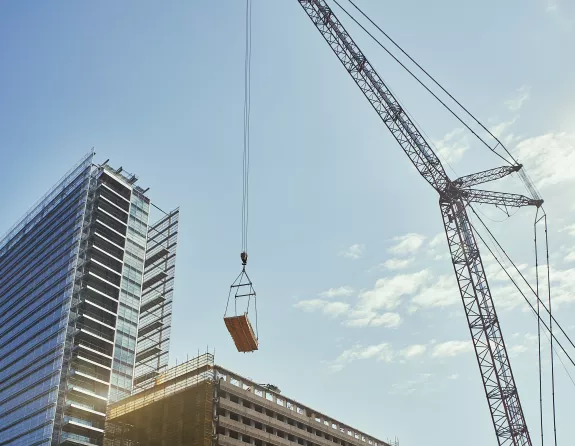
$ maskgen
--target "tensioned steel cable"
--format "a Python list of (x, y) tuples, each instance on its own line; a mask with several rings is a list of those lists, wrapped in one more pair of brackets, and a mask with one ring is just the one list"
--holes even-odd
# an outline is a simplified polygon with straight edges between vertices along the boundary
[(548, 295), (549, 313), (550, 317), (549, 321), (551, 338), (550, 336), (551, 371), (552, 397), (552, 411), (553, 417), (554, 439), (555, 446), (557, 446), (557, 430), (556, 415), (555, 392), (555, 379), (554, 366), (553, 343), (553, 324), (551, 300), (551, 294), (550, 271), (549, 258), (548, 235), (547, 216), (544, 212), (545, 239), (546, 247), (547, 275), (547, 285)]
[[(398, 63), (431, 94), (441, 103), (463, 124), (477, 137), (492, 150), (490, 146), (471, 129), (469, 127), (459, 116), (440, 99), (410, 70), (400, 61), (370, 32), (348, 11), (336, 0), (333, 0), (335, 4), (339, 6), (352, 20)], [(535, 295), (536, 293), (520, 271), (518, 270), (516, 266), (503, 249), (500, 244), (498, 244), (509, 260)], [(575, 349), (575, 345), (573, 342), (554, 317), (550, 315), (552, 319)], [(494, 240), (498, 243), (481, 219), (480, 220), (482, 223), (490, 233)], [(541, 302), (544, 309), (549, 313), (546, 305)], [(500, 155), (496, 153), (502, 159), (509, 163), (510, 162)], [(351, 0), (349, 0), (353, 4)]]
[[(529, 306), (535, 315), (537, 316), (537, 312), (535, 308), (510, 274), (493, 251), (493, 250), (485, 240), (479, 231), (475, 227), (471, 221), (470, 224), (475, 231), (482, 242), (517, 289)], [(488, 228), (470, 204), (469, 207), (490, 235), (491, 237), (499, 246), (516, 271), (526, 282), (531, 291), (535, 294), (535, 292), (531, 286), (526, 280), (513, 261), (512, 261)], [(572, 364), (575, 367), (575, 362), (553, 333), (552, 337)], [(572, 344), (572, 342), (568, 335), (566, 334), (553, 316), (551, 316), (556, 325), (560, 327), (567, 340)], [(548, 332), (550, 332), (550, 328), (544, 320), (541, 318), (539, 319)], [(547, 308), (541, 301), (541, 306), (546, 309)]]
[(252, 17), (252, 4), (251, 0), (246, 0), (245, 28), (246, 26), (245, 39), (244, 94), (244, 129), (243, 152), (243, 186), (242, 209), (242, 252), (247, 252), (248, 236), (249, 210), (249, 190), (250, 136), (251, 95), (251, 61), (252, 33), (251, 29)]
[[(345, 8), (337, 0), (333, 0), (336, 5), (368, 35), (379, 46), (389, 55), (407, 72), (430, 94), (464, 126), (480, 141), (496, 155), (510, 165), (517, 164), (517, 162), (514, 158), (501, 143), (499, 143), (509, 155), (514, 162), (508, 160), (500, 154), (493, 148), (479, 135), (450, 107), (440, 98), (404, 64), (392, 53), (387, 48), (382, 42), (378, 39)], [(365, 17), (372, 23), (383, 33), (383, 31), (367, 16)], [(347, 0), (357, 8), (359, 9), (351, 0)], [(461, 104), (457, 103), (462, 107)], [(499, 140), (494, 137), (497, 141)]]
[[(358, 11), (382, 34), (397, 48), (434, 83), (447, 95), (469, 116), (497, 142), (494, 148), (488, 144), (474, 132), (470, 130), (468, 126), (464, 124), (475, 136), (495, 154), (504, 159), (495, 151), (499, 145), (511, 158), (516, 165), (518, 162), (499, 139), (488, 128), (445, 88), (411, 56), (358, 6), (352, 0), (348, 0), (354, 7)], [(526, 188), (531, 194), (532, 198), (537, 199), (541, 198), (533, 183), (523, 168), (517, 173), (520, 179), (524, 184)], [(423, 85), (421, 81), (413, 74), (406, 69), (419, 83)], [(445, 107), (453, 114), (453, 111), (441, 101), (438, 101)], [(435, 97), (435, 95), (424, 85), (425, 89)], [(348, 16), (352, 17), (344, 8), (340, 6)], [(396, 61), (397, 59), (384, 48)], [(370, 35), (378, 44), (377, 39)], [(362, 29), (366, 30), (362, 26), (358, 24)], [(358, 23), (353, 17), (351, 18)], [(458, 116), (455, 116), (461, 121)]]
[(542, 365), (541, 342), (541, 320), (540, 311), (539, 288), (539, 274), (538, 255), (537, 232), (537, 223), (541, 220), (538, 220), (539, 212), (539, 207), (536, 212), (534, 224), (534, 240), (535, 262), (536, 282), (537, 308), (537, 323), (538, 327), (537, 331), (538, 341), (538, 370), (539, 388), (540, 410), (540, 419), (541, 441), (541, 446), (544, 446), (544, 435), (543, 412), (543, 399), (542, 376)]
[[(474, 208), (470, 204), (470, 208), (477, 217), (490, 236), (495, 242), (499, 248), (506, 258), (511, 264), (529, 288), (534, 295), (539, 299), (541, 306), (545, 309), (556, 326), (560, 329), (562, 333), (569, 342), (573, 348), (575, 348), (575, 344), (559, 323), (551, 313), (543, 301), (541, 301), (533, 289), (531, 285), (527, 280), (507, 253), (496, 238), (476, 212)], [(546, 326), (543, 320), (542, 319), (542, 323)], [(556, 341), (557, 339), (555, 336), (554, 338)], [(548, 331), (550, 329), (547, 327)]]
[[(517, 165), (517, 161), (511, 154), (499, 139), (460, 102), (445, 88), (411, 56), (393, 39), (378, 25), (359, 7), (354, 2), (353, 0), (348, 0), (352, 5), (357, 10), (374, 26), (397, 48), (412, 62), (434, 83), (446, 94), (470, 117), (495, 140), (511, 158)], [(491, 151), (495, 151), (497, 144), (494, 148), (489, 147)]]

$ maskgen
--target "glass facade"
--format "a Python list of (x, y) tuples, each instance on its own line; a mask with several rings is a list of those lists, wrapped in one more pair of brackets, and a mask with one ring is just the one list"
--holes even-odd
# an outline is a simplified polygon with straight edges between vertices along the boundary
[(0, 241), (0, 445), (102, 445), (107, 404), (130, 395), (134, 379), (145, 265), (147, 260), (149, 201), (142, 189), (134, 185), (137, 177), (104, 165), (96, 165), (90, 152)]
[(69, 359), (66, 344), (68, 337), (69, 316), (85, 209), (90, 185), (92, 154), (89, 154), (50, 191), (6, 236), (0, 244), (0, 445), (50, 445), (57, 416), (62, 414), (58, 409), (58, 401), (62, 398), (61, 378)]
[(132, 195), (128, 222), (123, 273), (121, 287), (113, 365), (109, 401), (117, 401), (130, 395), (132, 389), (140, 305), (142, 289), (142, 280), (146, 248), (146, 237), (148, 226), (150, 201), (142, 194), (135, 191)]

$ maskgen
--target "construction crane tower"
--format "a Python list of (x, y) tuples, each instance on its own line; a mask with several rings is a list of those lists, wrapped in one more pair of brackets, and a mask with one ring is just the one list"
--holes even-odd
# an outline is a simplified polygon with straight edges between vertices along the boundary
[(439, 204), (452, 261), (468, 323), (496, 436), (499, 446), (528, 446), (532, 445), (508, 355), (477, 242), (466, 208), (471, 203), (491, 204), (503, 208), (515, 208), (525, 206), (540, 207), (544, 201), (520, 195), (472, 189), (477, 185), (504, 177), (522, 169), (521, 165), (516, 163), (451, 180), (446, 173), (439, 158), (337, 18), (325, 0), (297, 0), (357, 85), (367, 98), (420, 174), (439, 193)]

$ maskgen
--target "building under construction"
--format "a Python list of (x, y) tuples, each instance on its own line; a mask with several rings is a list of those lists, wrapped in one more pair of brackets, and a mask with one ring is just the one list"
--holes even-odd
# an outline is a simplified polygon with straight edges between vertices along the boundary
[(111, 446), (243, 446), (247, 443), (256, 446), (334, 446), (391, 446), (392, 443), (379, 440), (282, 395), (276, 386), (258, 384), (215, 364), (213, 355), (206, 353), (170, 369), (158, 376), (154, 386), (109, 406), (106, 429), (106, 445)]

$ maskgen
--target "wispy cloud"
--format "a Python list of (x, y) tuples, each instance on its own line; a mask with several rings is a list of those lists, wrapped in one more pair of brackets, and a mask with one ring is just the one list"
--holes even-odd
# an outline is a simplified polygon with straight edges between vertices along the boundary
[(447, 341), (449, 342), (440, 343), (435, 345), (432, 352), (432, 357), (439, 358), (453, 357), (458, 355), (464, 353), (472, 351), (473, 346), (470, 341)]
[(417, 357), (422, 355), (426, 352), (427, 348), (425, 345), (421, 344), (415, 344), (407, 347), (401, 351), (401, 355), (406, 358), (412, 358)]
[(364, 256), (365, 250), (365, 245), (363, 244), (354, 244), (349, 247), (340, 253), (341, 256), (351, 259), (355, 260), (359, 259)]
[(511, 112), (516, 112), (520, 110), (524, 104), (530, 97), (530, 87), (525, 85), (517, 89), (514, 97), (504, 102), (506, 106)]
[(416, 273), (410, 274), (402, 274), (384, 278), (377, 280), (373, 289), (367, 291), (363, 291), (359, 296), (360, 300), (357, 309), (371, 311), (382, 310), (392, 310), (398, 307), (401, 302), (403, 297), (409, 295), (416, 293), (429, 280), (430, 274), (428, 270), (423, 270)]
[[(448, 358), (452, 358), (465, 353), (472, 351), (473, 347), (471, 341), (456, 341), (456, 340), (438, 343), (433, 340), (425, 344), (414, 344), (406, 346), (398, 350), (394, 349), (393, 345), (387, 342), (366, 346), (359, 344), (345, 350), (334, 360), (328, 363), (331, 370), (336, 371), (342, 370), (346, 366), (353, 362), (361, 360), (371, 360), (402, 364), (409, 360), (430, 360), (443, 361)], [(448, 379), (457, 379), (460, 375), (451, 375)]]
[(549, 13), (553, 13), (557, 11), (558, 11), (559, 7), (558, 6), (558, 0), (545, 0), (546, 10)]
[(349, 310), (350, 306), (348, 303), (340, 302), (336, 302), (319, 299), (313, 299), (311, 300), (305, 300), (297, 302), (294, 306), (295, 307), (303, 310), (309, 312), (321, 311), (323, 313), (332, 317), (336, 317), (341, 315), (345, 313)]
[(354, 294), (354, 289), (348, 286), (340, 286), (342, 287), (335, 288), (331, 288), (323, 292), (319, 293), (319, 297), (329, 298), (346, 297), (350, 296)]
[(449, 163), (453, 163), (459, 161), (463, 155), (469, 148), (469, 144), (466, 133), (463, 128), (457, 128), (446, 134), (442, 139), (434, 141), (435, 148), (442, 159)]
[(420, 308), (431, 308), (444, 307), (456, 304), (460, 301), (460, 295), (456, 280), (453, 275), (442, 275), (435, 278), (430, 285), (422, 288), (420, 292), (411, 299), (412, 310), (416, 310)]
[(386, 312), (381, 314), (371, 311), (354, 310), (349, 314), (349, 318), (344, 324), (350, 327), (377, 327), (396, 328), (401, 325), (402, 321), (400, 314), (393, 312)]
[(388, 249), (388, 252), (395, 255), (408, 255), (413, 254), (419, 250), (423, 243), (426, 238), (425, 236), (420, 234), (414, 233), (409, 233), (402, 236), (394, 237), (393, 240), (397, 243)]
[(446, 237), (444, 232), (442, 231), (435, 236), (429, 241), (428, 246), (431, 248), (436, 248), (441, 246), (445, 244), (444, 242), (445, 242)]
[(498, 138), (503, 138), (507, 131), (514, 125), (518, 118), (519, 117), (515, 117), (511, 119), (506, 121), (499, 122), (499, 123), (492, 126), (491, 125), (490, 131), (492, 134)]
[(355, 361), (373, 359), (371, 360), (381, 361), (389, 363), (393, 361), (395, 355), (390, 344), (384, 342), (379, 344), (371, 345), (365, 347), (359, 344), (341, 353), (329, 366), (332, 371), (336, 372), (342, 370), (347, 365)]
[(523, 140), (517, 146), (515, 151), (517, 158), (527, 166), (528, 166), (529, 174), (538, 187), (544, 187), (575, 181), (575, 133), (564, 133), (551, 133)]
[(391, 270), (393, 270), (392, 271), (404, 269), (406, 268), (413, 263), (414, 259), (412, 256), (411, 258), (403, 259), (393, 258), (386, 261), (381, 265), (386, 269)]
[(433, 375), (428, 373), (427, 373), (417, 375), (417, 377), (393, 384), (390, 393), (393, 394), (398, 394), (406, 396), (412, 394), (422, 388), (428, 387), (428, 382)]
[(448, 248), (446, 241), (446, 237), (444, 232), (440, 232), (431, 239), (428, 243), (428, 254), (434, 258), (434, 260), (441, 260), (449, 257), (449, 253)]
[(559, 230), (559, 232), (566, 232), (568, 235), (573, 236), (575, 237), (575, 224), (571, 224)]

